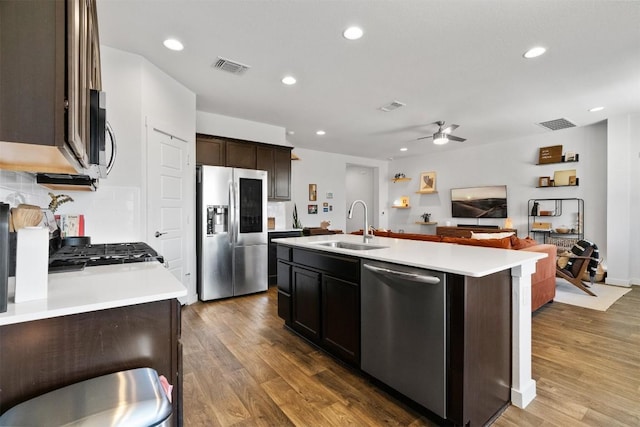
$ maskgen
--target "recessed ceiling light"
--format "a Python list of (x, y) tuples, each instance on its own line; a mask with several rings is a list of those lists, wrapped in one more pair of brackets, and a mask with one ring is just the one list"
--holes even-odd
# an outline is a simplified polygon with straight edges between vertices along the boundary
[(530, 49), (526, 52), (525, 52), (523, 56), (528, 59), (534, 58), (540, 56), (546, 52), (546, 48), (539, 46)]
[(346, 39), (351, 40), (355, 40), (360, 39), (363, 35), (363, 31), (360, 27), (354, 26), (352, 26), (343, 31), (343, 35)]
[(400, 151), (404, 151), (403, 152), (408, 150), (408, 148), (404, 147), (400, 148)]
[(318, 130), (317, 132), (316, 130), (316, 135), (320, 135), (321, 136), (326, 134), (326, 132), (322, 130)]
[(282, 79), (282, 83), (286, 85), (293, 85), (298, 81), (292, 76), (286, 76)]
[(182, 51), (184, 48), (183, 44), (179, 41), (175, 39), (166, 39), (163, 43), (165, 47), (171, 50), (178, 51)]
[(596, 112), (604, 110), (604, 107), (600, 106), (598, 107), (594, 107), (588, 110), (590, 112)]

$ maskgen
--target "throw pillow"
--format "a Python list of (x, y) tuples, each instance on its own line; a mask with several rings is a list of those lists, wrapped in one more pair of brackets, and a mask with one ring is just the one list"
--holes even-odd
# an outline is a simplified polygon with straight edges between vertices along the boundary
[(510, 235), (511, 244), (511, 248), (517, 250), (523, 249), (526, 248), (540, 244), (536, 241), (536, 240), (529, 237), (523, 238), (518, 238), (517, 236), (513, 235), (511, 237)]
[(476, 239), (501, 239), (507, 237), (509, 237), (515, 234), (514, 232), (508, 232), (486, 233), (476, 233), (472, 231), (471, 234), (471, 238)]

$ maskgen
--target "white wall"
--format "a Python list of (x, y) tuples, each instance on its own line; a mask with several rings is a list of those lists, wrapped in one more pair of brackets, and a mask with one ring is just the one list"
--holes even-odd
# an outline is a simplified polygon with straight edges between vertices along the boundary
[(210, 135), (221, 136), (251, 141), (291, 147), (292, 146), (286, 139), (286, 131), (284, 127), (277, 126), (216, 114), (198, 111), (196, 118), (196, 124), (197, 132)]
[[(425, 226), (414, 224), (425, 211), (432, 214), (431, 220), (443, 225), (448, 221), (457, 224), (504, 225), (503, 219), (455, 219), (451, 217), (450, 188), (506, 184), (508, 193), (508, 214), (520, 236), (526, 236), (528, 229), (528, 200), (534, 198), (583, 198), (585, 203), (584, 225), (586, 238), (595, 242), (606, 256), (606, 207), (607, 131), (606, 122), (590, 126), (573, 128), (515, 140), (485, 145), (475, 145), (471, 142), (460, 143), (460, 149), (453, 151), (443, 151), (419, 158), (409, 157), (392, 161), (389, 166), (391, 175), (401, 172), (412, 178), (409, 182), (390, 183), (389, 201), (404, 195), (410, 196), (411, 209), (392, 209), (389, 222), (391, 230), (403, 229), (407, 232), (435, 233), (435, 226)], [(564, 151), (573, 151), (579, 154), (579, 162), (566, 164), (537, 165), (539, 148), (553, 145), (563, 145)], [(580, 185), (576, 187), (536, 188), (539, 176), (553, 176), (554, 170), (576, 169)], [(436, 171), (436, 194), (416, 195), (420, 172)], [(573, 217), (551, 218), (555, 226), (572, 225)]]
[(635, 243), (640, 239), (640, 228), (636, 218), (640, 208), (640, 113), (612, 118), (608, 120), (608, 143), (607, 192), (607, 207), (608, 217), (607, 221), (608, 259), (607, 283), (619, 285), (640, 284), (640, 250)]
[[(352, 200), (347, 200), (346, 184), (347, 180), (347, 166), (352, 165), (369, 167), (375, 170), (374, 180), (377, 184), (377, 189), (373, 192), (378, 195), (384, 195), (376, 199), (370, 209), (374, 212), (372, 224), (378, 228), (387, 228), (388, 209), (385, 203), (388, 190), (388, 166), (386, 161), (370, 159), (296, 148), (295, 152), (301, 159), (292, 162), (292, 197), (291, 204), (296, 203), (299, 217), (304, 227), (319, 227), (322, 221), (331, 221), (330, 229), (346, 230), (346, 223), (347, 211)], [(318, 201), (309, 201), (308, 184), (317, 184)], [(318, 204), (318, 214), (308, 214), (308, 204)], [(321, 211), (324, 201), (333, 207), (332, 211), (326, 213)], [(328, 192), (333, 194), (332, 200), (326, 197)], [(353, 215), (362, 218), (359, 212)]]

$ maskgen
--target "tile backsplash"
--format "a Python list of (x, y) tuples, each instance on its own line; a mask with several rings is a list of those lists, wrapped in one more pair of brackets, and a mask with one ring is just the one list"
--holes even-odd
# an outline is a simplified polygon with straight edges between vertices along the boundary
[(36, 205), (44, 208), (48, 207), (50, 200), (48, 192), (69, 194), (75, 201), (61, 205), (56, 213), (67, 214), (83, 214), (85, 218), (85, 234), (91, 237), (93, 243), (112, 243), (138, 241), (145, 241), (145, 232), (142, 228), (141, 211), (141, 193), (139, 187), (130, 187), (101, 185), (100, 189), (96, 192), (72, 191), (52, 191), (36, 183), (34, 175), (29, 173), (0, 170), (0, 200), (14, 207), (22, 203)]
[(11, 207), (15, 207), (20, 204), (30, 204), (43, 207), (47, 207), (50, 199), (48, 195), (48, 191), (41, 186), (36, 184), (34, 175), (29, 173), (0, 170), (0, 201), (11, 204)]

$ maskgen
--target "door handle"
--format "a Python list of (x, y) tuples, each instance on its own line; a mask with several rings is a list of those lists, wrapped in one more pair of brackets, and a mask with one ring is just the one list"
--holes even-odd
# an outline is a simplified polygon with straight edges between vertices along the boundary
[(162, 232), (156, 231), (154, 235), (157, 238), (165, 234), (167, 234), (167, 232)]
[(415, 282), (431, 284), (440, 284), (440, 278), (436, 276), (429, 276), (418, 274), (399, 271), (375, 266), (367, 264), (364, 264), (364, 268), (373, 272), (381, 275), (390, 277), (394, 277), (408, 281)]

